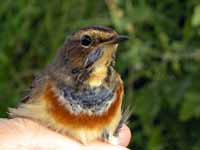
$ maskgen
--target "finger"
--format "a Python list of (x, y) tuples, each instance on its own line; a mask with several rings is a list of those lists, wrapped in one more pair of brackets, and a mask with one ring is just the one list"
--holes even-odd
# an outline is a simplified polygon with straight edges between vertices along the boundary
[(26, 119), (18, 118), (14, 118), (16, 119), (6, 119), (4, 120), (0, 119), (0, 145), (0, 149), (11, 149), (33, 149), (46, 149), (61, 150), (59, 149), (65, 150), (72, 149), (76, 150), (80, 150), (81, 144), (74, 140), (60, 134), (45, 127), (44, 127), (37, 123), (33, 121)]
[[(121, 147), (122, 146), (123, 148), (127, 146), (128, 146), (129, 143), (131, 138), (131, 132), (129, 128), (124, 124), (120, 130), (119, 129), (119, 134), (118, 138), (119, 140), (119, 144), (117, 144)], [(90, 142), (89, 148), (91, 148), (91, 147), (96, 150), (98, 150), (97, 148), (99, 147), (100, 148), (103, 146), (101, 145), (107, 146), (111, 146), (112, 148), (112, 146), (116, 147), (116, 144), (115, 146), (107, 142), (99, 141), (95, 141), (91, 143)]]
[(124, 124), (120, 130), (119, 133), (119, 145), (127, 147), (125, 146), (128, 146), (129, 143), (131, 138), (131, 132), (129, 128), (127, 128), (129, 127)]
[(81, 147), (83, 148), (80, 150), (127, 150), (129, 149), (122, 146), (118, 146), (109, 144), (110, 143), (95, 141), (97, 142), (93, 142), (93, 143), (89, 145), (85, 145)]

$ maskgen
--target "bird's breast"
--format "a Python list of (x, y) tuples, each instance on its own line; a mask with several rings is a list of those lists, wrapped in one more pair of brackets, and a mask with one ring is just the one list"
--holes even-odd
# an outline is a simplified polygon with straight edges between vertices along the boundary
[[(105, 98), (109, 98), (111, 103), (110, 103), (109, 107), (99, 114), (96, 113), (91, 111), (91, 113), (83, 113), (88, 111), (82, 111), (79, 113), (73, 113), (74, 111), (81, 110), (77, 108), (81, 106), (78, 104), (73, 107), (78, 107), (73, 110), (70, 110), (68, 106), (67, 108), (66, 105), (71, 105), (70, 102), (75, 101), (74, 105), (78, 101), (72, 98), (78, 98), (78, 97), (82, 100), (78, 102), (82, 104), (80, 105), (88, 105), (88, 103), (91, 105), (95, 106), (94, 102), (88, 102), (88, 98), (88, 97), (92, 98), (96, 99), (92, 96), (88, 96), (91, 94), (86, 94), (85, 97), (79, 93), (78, 94), (70, 95), (71, 99), (72, 100), (66, 99), (65, 98), (65, 103), (60, 100), (60, 96), (57, 95), (52, 84), (47, 84), (47, 85), (44, 92), (44, 96), (43, 98), (46, 102), (48, 111), (55, 121), (63, 125), (69, 126), (73, 128), (98, 128), (110, 123), (115, 116), (121, 111), (121, 100), (123, 92), (123, 88), (121, 83), (119, 82), (116, 89), (114, 93), (110, 92), (102, 94), (100, 93), (96, 95), (94, 94), (97, 97), (107, 99)], [(102, 107), (106, 107), (102, 104), (105, 102), (98, 99), (95, 101), (100, 103), (99, 106)], [(68, 98), (71, 93), (68, 90)], [(89, 107), (85, 107), (84, 109), (89, 109)], [(84, 100), (87, 104), (84, 104), (83, 102)]]

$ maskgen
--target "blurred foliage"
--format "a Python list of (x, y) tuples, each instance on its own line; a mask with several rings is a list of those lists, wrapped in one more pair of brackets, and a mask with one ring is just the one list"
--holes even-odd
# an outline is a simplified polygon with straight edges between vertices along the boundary
[(121, 33), (127, 34), (131, 37), (127, 44), (120, 45), (118, 53), (117, 64), (117, 69), (121, 74), (125, 84), (125, 96), (124, 100), (128, 101), (128, 104), (133, 105), (133, 114), (128, 125), (132, 128), (133, 138), (129, 148), (137, 150), (200, 150), (200, 0), (165, 0), (161, 1), (157, 0), (109, 0), (103, 1), (75, 0), (71, 1), (61, 0), (53, 1), (41, 0), (1, 0), (0, 3), (0, 106), (0, 117), (6, 117), (7, 107), (15, 106), (25, 90), (30, 84), (34, 76), (50, 61), (69, 33), (76, 30), (80, 27), (97, 24), (111, 26)]

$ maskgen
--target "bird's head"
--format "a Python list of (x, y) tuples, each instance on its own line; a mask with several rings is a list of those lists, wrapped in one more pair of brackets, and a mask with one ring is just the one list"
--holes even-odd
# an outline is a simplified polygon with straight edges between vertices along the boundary
[(78, 31), (73, 33), (65, 43), (58, 56), (59, 56), (57, 60), (63, 66), (68, 70), (68, 74), (74, 77), (77, 82), (85, 83), (93, 87), (100, 85), (107, 75), (108, 69), (113, 63), (115, 59), (116, 48), (117, 48), (119, 42), (125, 41), (128, 39), (127, 36), (120, 35), (112, 29), (107, 27), (97, 26), (88, 27), (82, 28)]

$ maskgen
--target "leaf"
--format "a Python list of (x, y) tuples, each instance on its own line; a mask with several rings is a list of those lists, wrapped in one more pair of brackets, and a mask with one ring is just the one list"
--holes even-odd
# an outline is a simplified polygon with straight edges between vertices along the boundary
[(135, 110), (136, 114), (138, 114), (141, 118), (142, 122), (144, 122), (147, 126), (150, 122), (151, 124), (153, 120), (158, 113), (160, 109), (160, 104), (161, 100), (157, 90), (156, 91), (156, 86), (155, 84), (151, 84), (151, 85), (146, 88), (145, 88), (141, 91), (136, 94), (135, 101)]
[(159, 128), (153, 128), (152, 132), (151, 137), (148, 143), (148, 149), (151, 150), (162, 150), (164, 148), (163, 145), (162, 140), (161, 129)]
[(179, 116), (182, 121), (186, 121), (192, 118), (199, 118), (200, 116), (200, 92), (197, 92), (191, 91), (187, 93), (186, 93), (185, 97), (185, 101), (182, 104)]
[(192, 25), (193, 26), (195, 27), (200, 25), (200, 5), (197, 5), (194, 9), (194, 13), (192, 17), (192, 23), (191, 21)]

